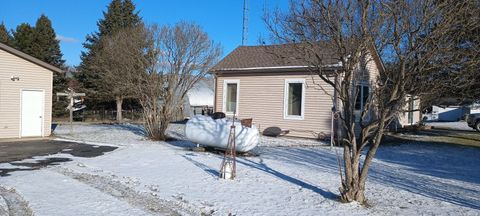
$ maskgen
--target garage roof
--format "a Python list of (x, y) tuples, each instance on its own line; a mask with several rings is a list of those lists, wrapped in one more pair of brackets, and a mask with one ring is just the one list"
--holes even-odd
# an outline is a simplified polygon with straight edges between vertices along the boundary
[(0, 49), (19, 57), (38, 65), (45, 68), (55, 72), (61, 73), (65, 72), (63, 70), (59, 68), (49, 64), (34, 57), (20, 51), (4, 44), (2, 43), (0, 43)]

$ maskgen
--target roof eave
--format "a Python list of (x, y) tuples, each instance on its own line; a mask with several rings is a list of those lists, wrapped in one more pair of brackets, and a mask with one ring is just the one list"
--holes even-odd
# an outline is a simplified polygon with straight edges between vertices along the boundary
[[(279, 72), (277, 73), (284, 72), (306, 72), (311, 70), (315, 70), (316, 67), (310, 67), (304, 66), (306, 67), (296, 67), (274, 68), (257, 68), (253, 69), (243, 68), (228, 68), (214, 69), (209, 71), (209, 73), (214, 74), (226, 74), (247, 73), (274, 73)], [(325, 70), (330, 70), (330, 71), (342, 69), (341, 68), (340, 66), (327, 66), (322, 68)]]
[(65, 71), (59, 68), (49, 64), (36, 58), (18, 50), (11, 47), (2, 43), (0, 43), (0, 49), (1, 49), (9, 53), (14, 55), (31, 62), (35, 64), (45, 68), (52, 71), (60, 73), (64, 73)]

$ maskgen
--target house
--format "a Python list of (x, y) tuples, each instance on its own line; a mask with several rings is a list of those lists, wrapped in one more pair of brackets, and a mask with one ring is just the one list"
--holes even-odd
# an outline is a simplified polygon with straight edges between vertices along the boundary
[[(253, 118), (253, 123), (263, 132), (272, 130), (281, 131), (287, 135), (292, 136), (310, 138), (322, 138), (330, 136), (332, 129), (333, 88), (317, 76), (308, 71), (309, 65), (295, 58), (285, 60), (272, 53), (288, 49), (290, 45), (271, 45), (267, 46), (240, 46), (229, 54), (209, 71), (215, 76), (215, 103), (214, 108), (215, 112), (223, 112), (230, 116), (234, 113), (240, 118)], [(359, 94), (355, 108), (356, 116), (360, 116), (361, 111), (369, 95), (370, 88), (375, 82), (378, 72), (383, 66), (377, 55), (368, 55), (366, 70), (356, 73), (356, 84)], [(336, 70), (341, 62), (332, 57), (331, 51), (326, 48), (320, 53), (326, 57), (324, 60), (325, 70)]]
[(408, 95), (406, 101), (407, 99), (407, 102), (404, 108), (405, 112), (399, 114), (399, 115), (396, 122), (395, 123), (395, 128), (400, 128), (409, 125), (414, 125), (418, 124), (421, 120), (422, 116), (420, 109), (420, 98), (418, 97), (414, 97), (410, 95)]
[(0, 138), (44, 137), (50, 135), (51, 129), (52, 96), (53, 74), (55, 72), (62, 73), (62, 70), (8, 46), (4, 44), (0, 43)]

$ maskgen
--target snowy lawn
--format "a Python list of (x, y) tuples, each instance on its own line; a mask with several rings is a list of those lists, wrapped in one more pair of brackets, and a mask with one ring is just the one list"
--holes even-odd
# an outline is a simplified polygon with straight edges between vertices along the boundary
[[(134, 125), (76, 125), (71, 135), (68, 126), (59, 126), (54, 134), (62, 138), (84, 142), (120, 146), (117, 150), (96, 158), (81, 158), (62, 154), (49, 157), (70, 157), (72, 161), (34, 171), (12, 172), (10, 176), (0, 177), (0, 194), (7, 206), (18, 212), (31, 210), (37, 215), (160, 215), (169, 214), (198, 215), (202, 214), (225, 215), (229, 213), (240, 215), (411, 215), (419, 214), (434, 215), (480, 215), (480, 148), (449, 145), (438, 145), (422, 142), (406, 142), (399, 145), (385, 145), (380, 148), (372, 166), (367, 186), (367, 197), (371, 206), (367, 208), (354, 203), (342, 204), (337, 201), (339, 182), (338, 169), (335, 151), (321, 143), (311, 140), (261, 137), (261, 146), (254, 150), (260, 156), (238, 158), (237, 177), (234, 181), (218, 179), (218, 170), (223, 156), (206, 152), (193, 152), (187, 149), (195, 145), (186, 141), (153, 142), (145, 139), (142, 127)], [(173, 125), (170, 129), (170, 135), (182, 139), (182, 125)], [(0, 216), (2, 212), (2, 201), (0, 197)], [(7, 163), (0, 166), (12, 166)]]

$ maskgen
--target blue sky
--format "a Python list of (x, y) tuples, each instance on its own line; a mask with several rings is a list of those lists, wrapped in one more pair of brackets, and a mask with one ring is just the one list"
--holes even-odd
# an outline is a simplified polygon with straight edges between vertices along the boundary
[[(8, 29), (13, 29), (19, 24), (25, 22), (33, 25), (38, 17), (43, 13), (49, 17), (58, 36), (61, 40), (61, 48), (68, 65), (78, 65), (80, 61), (80, 53), (83, 49), (82, 43), (86, 35), (97, 30), (96, 22), (103, 16), (101, 11), (105, 11), (110, 0), (83, 0), (79, 1), (73, 0), (2, 0), (0, 10), (0, 22), (4, 22)], [(214, 41), (219, 43), (224, 47), (224, 56), (241, 44), (243, 0), (142, 0), (134, 0), (142, 18), (148, 24), (156, 23), (161, 24), (173, 24), (180, 21), (192, 21), (201, 25)], [(248, 41), (248, 46), (257, 44), (259, 36), (268, 37), (268, 33), (261, 18), (265, 7), (270, 9), (278, 7), (283, 9), (288, 8), (288, 0), (250, 0), (250, 7)]]

